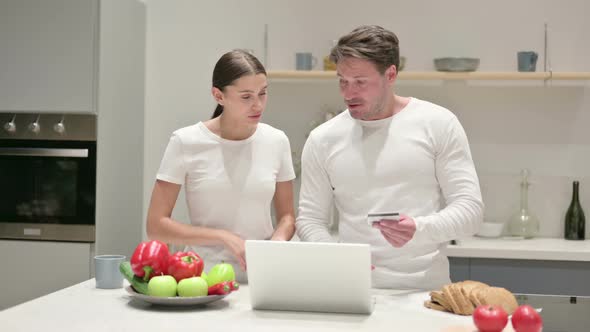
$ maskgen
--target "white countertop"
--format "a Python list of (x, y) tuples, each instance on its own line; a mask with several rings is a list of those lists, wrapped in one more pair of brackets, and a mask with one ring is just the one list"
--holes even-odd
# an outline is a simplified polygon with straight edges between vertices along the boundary
[[(294, 331), (421, 331), (469, 332), (475, 330), (470, 316), (464, 317), (423, 308), (422, 302), (429, 296), (424, 292), (398, 291), (392, 290), (374, 290), (376, 301), (375, 309), (372, 315), (361, 315), (251, 310), (248, 287), (244, 285), (237, 291), (221, 300), (204, 307), (172, 307), (154, 306), (130, 297), (124, 289), (104, 290), (95, 288), (95, 281), (92, 279), (87, 281), (0, 312), (0, 325), (3, 331), (126, 331), (156, 332), (189, 330), (194, 331), (279, 331), (283, 332)], [(512, 331), (511, 327), (507, 327), (505, 331)]]
[(491, 238), (474, 237), (457, 240), (457, 245), (447, 245), (446, 254), (450, 257), (483, 258), (491, 258), (514, 259), (537, 260), (581, 261), (590, 262), (590, 240), (578, 241), (572, 241), (559, 238), (537, 238), (522, 240), (518, 240), (506, 238)]

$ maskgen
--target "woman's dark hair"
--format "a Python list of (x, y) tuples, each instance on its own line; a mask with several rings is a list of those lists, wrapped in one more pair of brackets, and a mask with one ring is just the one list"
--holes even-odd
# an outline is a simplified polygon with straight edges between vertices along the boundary
[[(217, 88), (223, 91), (225, 87), (232, 84), (236, 80), (247, 75), (266, 74), (265, 68), (255, 56), (246, 51), (237, 49), (224, 54), (217, 62), (213, 71), (212, 86)], [(218, 104), (212, 116), (212, 119), (220, 116), (223, 111), (223, 105)]]

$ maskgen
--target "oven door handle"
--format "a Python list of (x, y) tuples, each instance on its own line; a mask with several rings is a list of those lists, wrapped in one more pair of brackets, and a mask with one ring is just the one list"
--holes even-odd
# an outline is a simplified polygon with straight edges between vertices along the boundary
[(48, 148), (28, 148), (6, 147), (0, 147), (0, 156), (23, 156), (46, 157), (57, 157), (80, 158), (88, 158), (89, 151), (88, 149)]

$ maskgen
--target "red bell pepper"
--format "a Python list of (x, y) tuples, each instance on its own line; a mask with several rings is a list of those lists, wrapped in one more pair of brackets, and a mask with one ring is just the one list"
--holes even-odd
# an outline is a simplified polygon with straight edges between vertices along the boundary
[(154, 275), (158, 275), (167, 274), (169, 251), (167, 245), (164, 243), (153, 239), (152, 241), (142, 242), (136, 248), (130, 260), (132, 269), (135, 275), (141, 278), (145, 281), (149, 281)]
[(183, 279), (188, 278), (195, 276), (200, 276), (204, 268), (204, 263), (200, 256), (195, 253), (191, 251), (186, 252), (178, 252), (170, 256), (168, 262), (168, 274), (173, 276), (176, 280), (178, 282)]
[(228, 282), (223, 282), (210, 286), (208, 289), (208, 295), (223, 295), (227, 294), (231, 292), (231, 287)]
[(230, 287), (230, 289), (232, 292), (238, 290), (239, 288), (239, 284), (236, 280), (232, 281), (228, 282), (228, 283)]

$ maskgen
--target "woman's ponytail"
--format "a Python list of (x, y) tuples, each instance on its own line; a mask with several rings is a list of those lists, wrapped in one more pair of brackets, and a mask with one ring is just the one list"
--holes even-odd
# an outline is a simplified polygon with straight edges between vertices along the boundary
[(214, 111), (214, 112), (211, 118), (212, 119), (219, 117), (222, 113), (223, 111), (223, 106), (219, 104), (218, 104)]

